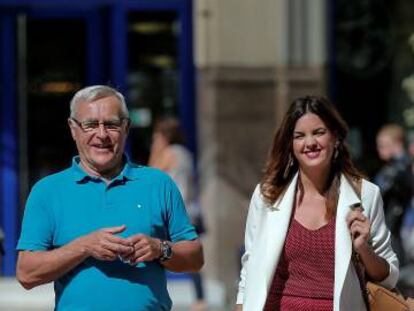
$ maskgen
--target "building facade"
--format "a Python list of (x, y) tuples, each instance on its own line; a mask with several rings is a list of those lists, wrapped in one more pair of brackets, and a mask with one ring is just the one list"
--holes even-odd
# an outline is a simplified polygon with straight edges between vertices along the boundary
[(351, 129), (350, 145), (358, 166), (370, 176), (378, 166), (375, 153), (375, 132), (382, 123), (392, 121), (404, 124), (407, 129), (414, 130), (413, 103), (401, 83), (414, 72), (414, 51), (410, 49), (409, 38), (414, 31), (414, 7), (409, 1), (361, 0), (260, 0), (130, 0), (50, 1), (0, 0), (0, 56), (1, 60), (0, 145), (0, 223), (6, 234), (6, 257), (3, 263), (3, 274), (14, 275), (15, 257), (14, 249), (25, 199), (30, 187), (35, 180), (66, 165), (75, 151), (66, 124), (69, 97), (81, 86), (98, 83), (111, 84), (127, 94), (133, 122), (128, 151), (135, 161), (146, 163), (153, 121), (161, 114), (176, 114), (183, 123), (190, 147), (196, 153), (199, 182), (199, 197), (208, 232), (203, 238), (206, 258), (205, 275), (223, 288), (227, 305), (234, 302), (239, 269), (240, 253), (243, 247), (244, 225), (251, 193), (259, 181), (273, 134), (291, 100), (299, 95), (318, 94), (329, 96), (342, 112)]

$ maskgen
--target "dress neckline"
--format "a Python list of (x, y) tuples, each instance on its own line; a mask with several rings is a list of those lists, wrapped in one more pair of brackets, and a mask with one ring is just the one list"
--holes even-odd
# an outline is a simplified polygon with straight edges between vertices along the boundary
[(328, 227), (335, 218), (333, 217), (326, 223), (321, 226), (320, 227), (316, 229), (312, 229), (308, 228), (305, 226), (300, 222), (293, 217), (293, 222), (294, 222), (299, 225), (299, 226), (307, 231), (312, 232), (316, 232), (321, 230), (325, 228), (326, 227)]

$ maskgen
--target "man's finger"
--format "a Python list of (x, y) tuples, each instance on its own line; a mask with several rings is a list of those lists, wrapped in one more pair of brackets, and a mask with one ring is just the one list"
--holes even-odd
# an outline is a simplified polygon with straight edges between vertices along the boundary
[(137, 263), (148, 261), (152, 261), (155, 257), (150, 253), (146, 253), (148, 254), (145, 254), (137, 258), (135, 261)]
[(102, 243), (102, 244), (104, 248), (109, 250), (114, 253), (118, 254), (123, 253), (129, 253), (133, 251), (133, 247), (131, 246), (127, 246), (117, 243), (113, 243), (109, 241), (106, 241)]
[(126, 225), (123, 225), (119, 226), (107, 228), (102, 229), (102, 231), (113, 234), (121, 233), (122, 232), (126, 229)]
[(101, 260), (113, 260), (113, 258), (116, 258), (116, 254), (110, 250), (109, 250), (105, 248), (101, 248), (98, 250), (96, 250), (96, 252), (94, 256), (92, 257), (94, 257)]
[(146, 238), (147, 236), (143, 234), (138, 234), (131, 236), (126, 239), (129, 242), (133, 244), (139, 243), (142, 239)]
[(118, 236), (114, 235), (109, 235), (107, 238), (108, 241), (116, 244), (120, 244), (126, 246), (132, 246), (133, 244), (128, 239), (122, 238)]

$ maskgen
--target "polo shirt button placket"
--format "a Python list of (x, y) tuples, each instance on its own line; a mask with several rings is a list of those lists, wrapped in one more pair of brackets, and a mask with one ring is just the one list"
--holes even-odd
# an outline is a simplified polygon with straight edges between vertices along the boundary
[(110, 193), (112, 186), (111, 188), (111, 184), (107, 185), (106, 185), (104, 193), (104, 207), (107, 208), (113, 208), (114, 206), (114, 204), (111, 199), (111, 191)]

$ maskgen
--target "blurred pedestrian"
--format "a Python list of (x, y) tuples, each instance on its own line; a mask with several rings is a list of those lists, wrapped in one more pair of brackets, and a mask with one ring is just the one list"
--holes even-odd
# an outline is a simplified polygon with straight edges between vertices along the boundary
[(4, 233), (1, 227), (0, 228), (0, 268), (2, 265), (2, 259), (5, 254), (4, 245)]
[[(401, 231), (402, 243), (404, 250), (405, 258), (407, 262), (414, 266), (414, 192), (413, 190), (410, 207), (405, 212)], [(412, 186), (414, 191), (414, 133), (411, 133), (408, 138), (408, 146), (407, 150), (410, 157), (411, 163), (412, 178), (413, 178)], [(413, 278), (414, 280), (414, 273)]]
[(391, 247), (390, 232), (385, 225), (380, 192), (377, 186), (362, 178), (353, 165), (345, 141), (349, 129), (332, 104), (324, 97), (306, 96), (293, 101), (275, 135), (262, 180), (253, 193), (246, 222), (245, 243), (245, 252), (243, 256), (236, 310), (252, 311), (275, 310), (339, 311), (366, 310), (362, 292), (352, 257), (353, 252), (359, 255), (369, 279), (392, 289), (398, 280), (398, 260)]
[[(178, 120), (173, 117), (164, 117), (157, 121), (154, 128), (153, 137), (149, 161), (149, 166), (158, 168), (168, 173), (177, 185), (183, 198), (192, 222), (195, 227), (197, 234), (202, 235), (205, 231), (204, 222), (202, 216), (201, 210), (197, 203), (196, 179), (195, 177), (193, 156), (189, 149), (185, 147), (183, 131)], [(197, 272), (190, 274), (194, 288), (196, 297), (196, 301), (192, 306), (192, 310), (206, 310), (205, 296), (203, 282), (201, 273)]]
[(124, 153), (130, 123), (128, 110), (123, 95), (109, 86), (97, 85), (79, 90), (72, 99), (70, 107), (69, 127), (79, 155), (74, 157), (71, 167), (39, 180), (32, 189), (25, 208), (21, 234), (17, 247), (19, 251), (16, 275), (19, 281), (27, 289), (50, 282), (54, 282), (56, 310), (171, 310), (172, 303), (167, 290), (165, 269), (176, 272), (198, 271), (204, 263), (201, 244), (187, 214), (179, 191), (169, 176), (161, 171), (131, 163)]
[[(404, 250), (405, 265), (401, 268), (400, 272), (399, 289), (407, 296), (414, 297), (414, 192), (413, 190), (410, 206), (406, 210), (404, 214), (401, 228), (400, 232), (403, 250)], [(411, 165), (412, 177), (414, 180), (414, 136), (412, 132), (411, 135), (408, 135), (408, 147), (407, 149), (412, 163)], [(414, 189), (414, 182), (412, 182), (412, 186)]]
[(405, 148), (405, 136), (404, 130), (400, 125), (391, 123), (385, 125), (378, 131), (376, 141), (378, 154), (380, 159), (385, 162), (383, 166), (374, 178), (374, 182), (380, 187), (384, 202), (385, 221), (392, 235), (392, 245), (399, 259), (401, 265), (405, 265), (405, 257), (400, 232), (405, 211), (409, 208), (412, 196), (412, 181), (411, 160)]

